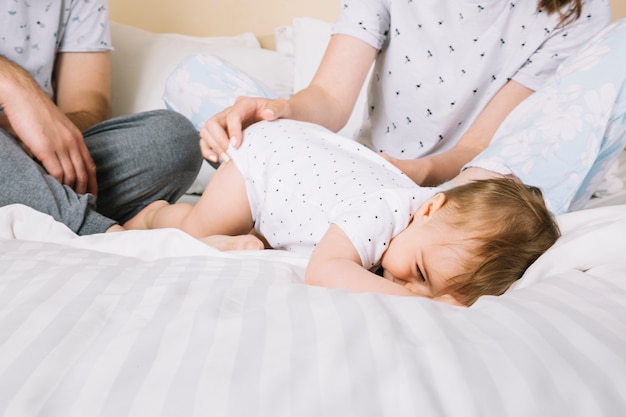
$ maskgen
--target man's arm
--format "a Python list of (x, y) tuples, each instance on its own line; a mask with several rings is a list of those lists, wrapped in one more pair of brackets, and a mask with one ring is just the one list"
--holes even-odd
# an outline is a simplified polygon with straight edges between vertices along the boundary
[(110, 73), (110, 52), (85, 52), (83, 53), (60, 53), (55, 66), (55, 83), (56, 103), (60, 110), (82, 131), (111, 117), (110, 99), (111, 80)]
[(425, 186), (435, 186), (449, 180), (459, 174), (461, 168), (487, 147), (496, 131), (504, 120), (516, 106), (533, 93), (533, 91), (514, 81), (508, 81), (496, 94), (455, 146), (447, 151), (415, 160), (400, 160), (383, 155), (418, 184)]
[(0, 103), (6, 115), (0, 120), (2, 128), (18, 139), (27, 152), (41, 163), (48, 173), (62, 183), (71, 187), (79, 194), (89, 192), (95, 195), (97, 190), (95, 165), (84, 143), (81, 130), (105, 119), (109, 114), (109, 91), (110, 82), (108, 53), (80, 53), (70, 57), (59, 55), (61, 65), (55, 67), (56, 93), (61, 103), (59, 107), (48, 97), (28, 72), (16, 64), (0, 56)]

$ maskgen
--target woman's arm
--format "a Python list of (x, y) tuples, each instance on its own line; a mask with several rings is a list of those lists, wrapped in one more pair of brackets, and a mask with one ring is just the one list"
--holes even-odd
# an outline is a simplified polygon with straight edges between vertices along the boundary
[[(79, 194), (87, 192), (97, 194), (96, 168), (86, 147), (80, 129), (64, 114), (67, 110), (59, 108), (45, 93), (28, 72), (17, 64), (0, 57), (0, 105), (4, 110), (5, 116), (2, 121), (3, 128), (15, 136), (30, 155), (40, 161), (48, 173), (62, 183), (71, 187)], [(78, 110), (85, 101), (74, 94), (65, 100), (65, 94), (60, 94), (62, 102), (70, 102), (73, 97), (77, 101), (70, 106), (74, 110)], [(63, 68), (55, 67), (56, 73), (63, 78), (63, 85), (71, 84), (72, 77), (65, 78)], [(72, 81), (76, 84), (85, 80), (78, 77)], [(78, 87), (73, 87), (76, 92)], [(84, 68), (89, 69), (91, 65)]]
[(318, 69), (309, 86), (294, 95), (289, 101), (291, 109), (291, 118), (320, 124), (335, 132), (340, 130), (348, 121), (352, 112), (360, 91), (376, 56), (376, 49), (362, 41), (347, 35), (333, 35), (331, 39)]
[(241, 144), (243, 128), (261, 120), (275, 120), (279, 118), (287, 118), (317, 123), (334, 131), (340, 130), (348, 121), (359, 94), (376, 55), (376, 49), (362, 41), (346, 35), (333, 35), (318, 69), (309, 86), (298, 92), (288, 100), (271, 100), (259, 98), (243, 97), (238, 98), (234, 105), (217, 114), (207, 121), (200, 133), (202, 154), (205, 158), (216, 161), (219, 155), (227, 151), (230, 140), (236, 148)]
[(508, 81), (495, 95), (455, 146), (444, 152), (413, 160), (400, 160), (384, 155), (389, 160), (417, 183), (423, 186), (436, 186), (455, 177), (463, 166), (487, 147), (496, 131), (504, 120), (516, 106), (533, 93), (533, 91), (514, 81)]

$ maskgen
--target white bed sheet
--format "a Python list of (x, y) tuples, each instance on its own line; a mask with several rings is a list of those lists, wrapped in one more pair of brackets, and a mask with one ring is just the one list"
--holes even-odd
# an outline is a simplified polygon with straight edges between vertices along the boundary
[(626, 259), (623, 255), (626, 232), (626, 206), (593, 209), (560, 217), (564, 236), (511, 291), (501, 297), (484, 297), (468, 310), (422, 299), (363, 294), (306, 286), (301, 283), (306, 259), (281, 251), (220, 253), (177, 231), (165, 230), (78, 237), (50, 218), (22, 206), (9, 206), (0, 210), (0, 417), (136, 416), (342, 416), (523, 416), (623, 416), (626, 409)]

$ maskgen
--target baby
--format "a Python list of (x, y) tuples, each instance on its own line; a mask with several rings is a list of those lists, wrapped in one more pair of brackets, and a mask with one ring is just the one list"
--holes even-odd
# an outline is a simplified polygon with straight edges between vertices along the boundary
[(305, 276), (306, 284), (399, 295), (418, 295), (469, 306), (482, 294), (500, 295), (521, 276), (527, 267), (553, 244), (560, 234), (554, 219), (546, 208), (540, 190), (483, 170), (473, 172), (471, 181), (446, 190), (419, 186), (375, 152), (316, 125), (292, 120), (280, 120), (272, 122), (259, 122), (246, 129), (243, 146), (229, 151), (230, 160), (219, 166), (196, 205), (154, 202), (123, 226), (134, 229), (175, 227), (218, 247), (250, 247), (282, 249), (311, 255)]

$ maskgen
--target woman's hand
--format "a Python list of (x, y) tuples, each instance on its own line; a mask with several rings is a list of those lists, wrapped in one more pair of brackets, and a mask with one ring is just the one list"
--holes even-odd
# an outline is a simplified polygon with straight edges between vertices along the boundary
[(230, 143), (236, 148), (242, 144), (242, 133), (243, 129), (254, 123), (263, 120), (275, 120), (279, 118), (291, 118), (291, 108), (288, 101), (281, 99), (271, 100), (262, 98), (246, 97), (239, 97), (234, 104), (209, 119), (200, 132), (200, 146), (203, 157), (212, 162), (217, 162), (220, 158), (224, 159)]

